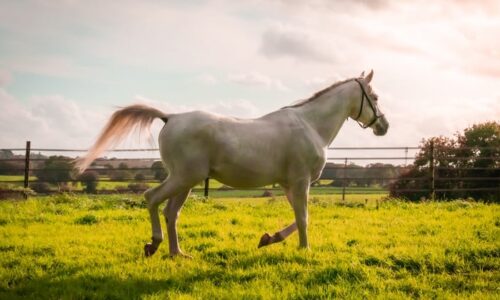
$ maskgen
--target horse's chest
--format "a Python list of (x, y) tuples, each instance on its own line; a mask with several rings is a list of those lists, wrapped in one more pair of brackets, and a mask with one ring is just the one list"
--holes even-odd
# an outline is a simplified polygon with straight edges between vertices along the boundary
[(318, 179), (325, 165), (326, 161), (326, 155), (324, 149), (320, 149), (312, 155), (310, 162), (310, 164), (311, 178), (314, 180)]
[(311, 178), (315, 178), (319, 176), (325, 164), (326, 160), (326, 156), (325, 149), (321, 147), (317, 146), (312, 143), (306, 143), (308, 144), (299, 145), (292, 151), (289, 160), (289, 168), (292, 172), (309, 173), (311, 176)]

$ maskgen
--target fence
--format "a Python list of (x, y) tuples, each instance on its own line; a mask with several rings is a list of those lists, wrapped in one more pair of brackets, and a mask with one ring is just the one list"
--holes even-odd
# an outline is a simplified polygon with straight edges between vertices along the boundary
[[(364, 193), (387, 193), (390, 187), (392, 194), (406, 195), (412, 193), (431, 197), (472, 192), (486, 192), (495, 194), (499, 199), (500, 186), (499, 149), (492, 147), (449, 149), (435, 147), (432, 142), (429, 150), (416, 147), (338, 147), (328, 148), (327, 164), (320, 180), (310, 188), (316, 193), (338, 193), (344, 201), (347, 194)], [(48, 193), (65, 191), (82, 192), (77, 183), (84, 180), (71, 175), (70, 159), (86, 152), (82, 149), (57, 149), (31, 148), (31, 144), (28, 140), (25, 148), (0, 149), (0, 177), (0, 192), (7, 193), (25, 192), (30, 187), (42, 193)], [(93, 192), (103, 193), (126, 192), (139, 192), (145, 190), (148, 184), (157, 184), (166, 174), (161, 175), (162, 166), (154, 168), (153, 163), (161, 160), (157, 157), (158, 149), (116, 149), (108, 152), (114, 154), (114, 158), (100, 158), (87, 170), (97, 172), (100, 176), (95, 180), (105, 187)], [(207, 178), (204, 182), (194, 188), (194, 192), (205, 195), (228, 196), (257, 196), (283, 193), (276, 185), (250, 190), (235, 190)], [(419, 160), (424, 167), (415, 168), (415, 159)], [(416, 153), (427, 152), (424, 156), (416, 157)], [(489, 154), (477, 156), (477, 150)], [(51, 166), (46, 166), (50, 160)]]

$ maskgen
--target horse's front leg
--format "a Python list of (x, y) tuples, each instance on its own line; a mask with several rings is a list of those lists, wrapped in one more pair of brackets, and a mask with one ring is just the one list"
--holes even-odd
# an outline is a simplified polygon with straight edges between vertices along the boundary
[[(275, 243), (277, 243), (283, 241), (290, 235), (297, 230), (297, 227), (296, 222), (294, 222), (271, 236), (269, 233), (265, 233), (261, 238), (258, 247), (259, 248)], [(290, 189), (283, 187), (286, 196), (288, 201), (292, 206), (293, 208), (292, 201), (292, 195)]]
[(299, 234), (299, 248), (309, 248), (307, 233), (308, 219), (308, 196), (310, 184), (310, 180), (301, 180), (294, 183), (290, 188), (292, 196), (292, 205), (295, 215), (296, 223)]

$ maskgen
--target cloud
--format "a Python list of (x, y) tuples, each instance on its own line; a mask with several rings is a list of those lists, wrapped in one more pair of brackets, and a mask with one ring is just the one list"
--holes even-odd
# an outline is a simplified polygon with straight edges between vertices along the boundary
[(251, 72), (249, 73), (243, 73), (229, 74), (227, 78), (229, 82), (237, 83), (243, 85), (259, 86), (263, 86), (267, 88), (271, 88), (283, 91), (289, 90), (279, 79), (274, 79), (270, 77), (257, 72)]
[[(127, 0), (118, 3), (91, 0), (87, 2), (77, 1), (40, 1), (10, 2), (0, 1), (0, 32), (2, 43), (2, 55), (0, 63), (7, 64), (16, 71), (62, 77), (71, 76), (90, 70), (95, 73), (86, 75), (103, 75), (102, 68), (113, 69), (120, 67), (129, 67), (159, 71), (171, 70), (177, 68), (187, 69), (202, 66), (221, 66), (240, 59), (253, 52), (253, 35), (257, 35), (240, 17), (225, 12), (233, 5), (215, 2), (203, 5), (193, 5), (173, 2), (142, 1), (138, 2)], [(198, 20), (195, 22), (188, 22), (184, 20)]]
[[(500, 36), (500, 20), (498, 19), (487, 21), (486, 22), (473, 19), (461, 19), (461, 24), (457, 25), (457, 31), (464, 33), (464, 38), (456, 41), (451, 46), (457, 49), (456, 59), (465, 71), (470, 71), (479, 75), (500, 78), (500, 39), (492, 38)], [(476, 26), (472, 26), (473, 21)]]
[(336, 74), (328, 77), (315, 76), (308, 78), (304, 79), (304, 83), (306, 87), (310, 87), (315, 89), (318, 88), (323, 88), (333, 84), (334, 83), (343, 79), (340, 75)]
[(354, 2), (358, 4), (360, 4), (367, 7), (371, 9), (381, 9), (387, 7), (390, 1), (386, 0), (359, 0), (351, 1), (348, 0), (343, 2)]
[(199, 81), (207, 85), (216, 85), (214, 84), (218, 83), (218, 79), (214, 76), (210, 74), (203, 74), (198, 77)]
[(0, 69), (0, 88), (7, 86), (11, 81), (12, 79), (10, 72), (9, 72), (6, 70)]
[(261, 113), (260, 109), (255, 106), (251, 101), (244, 99), (234, 99), (230, 101), (220, 101), (214, 104), (203, 105), (203, 109), (208, 111), (228, 116), (235, 116), (241, 118), (254, 118), (259, 117)]
[(304, 7), (311, 9), (320, 10), (328, 10), (328, 12), (336, 11), (340, 9), (350, 11), (360, 8), (372, 10), (377, 10), (382, 9), (388, 6), (392, 2), (389, 0), (339, 0), (335, 1), (327, 0), (312, 0), (308, 1), (296, 0), (277, 0), (278, 3), (287, 7), (296, 7), (300, 9), (304, 9)]
[(37, 148), (41, 147), (54, 148), (64, 147), (71, 148), (88, 147), (93, 139), (97, 134), (97, 130), (104, 124), (106, 114), (104, 110), (98, 111), (83, 107), (79, 105), (74, 101), (66, 99), (61, 96), (39, 96), (31, 98), (28, 102), (24, 103), (19, 101), (9, 94), (4, 89), (0, 89), (0, 128), (1, 135), (0, 138), (0, 144), (4, 147), (19, 147), (27, 140), (31, 140), (33, 147)]
[(91, 69), (88, 67), (83, 66), (71, 58), (60, 56), (49, 55), (51, 56), (40, 57), (26, 56), (19, 56), (15, 59), (6, 62), (5, 65), (10, 69), (17, 72), (25, 73), (66, 78), (75, 78), (89, 76)]
[(201, 103), (194, 105), (181, 105), (167, 101), (155, 100), (138, 94), (135, 98), (134, 102), (150, 105), (168, 113), (183, 113), (197, 110), (201, 110), (211, 112), (217, 114), (242, 118), (253, 118), (258, 117), (261, 113), (260, 109), (255, 106), (251, 101), (244, 99), (236, 99), (215, 101), (212, 103)]
[(325, 41), (309, 32), (290, 27), (286, 27), (282, 25), (277, 25), (270, 28), (263, 33), (261, 43), (260, 52), (268, 58), (276, 58), (287, 57), (299, 60), (304, 60), (322, 63), (329, 63), (335, 61), (335, 56), (332, 47)]

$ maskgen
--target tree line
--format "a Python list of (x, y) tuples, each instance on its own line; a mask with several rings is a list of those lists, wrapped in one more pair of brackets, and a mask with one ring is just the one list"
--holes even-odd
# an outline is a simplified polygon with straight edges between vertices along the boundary
[(367, 187), (371, 186), (388, 187), (391, 182), (394, 181), (405, 168), (405, 166), (400, 166), (384, 163), (374, 163), (363, 166), (352, 163), (346, 164), (327, 163), (320, 179), (327, 180), (333, 180), (329, 185), (337, 187), (346, 186), (350, 186)]
[[(465, 129), (462, 133), (458, 132), (452, 137), (439, 136), (422, 140), (419, 151), (416, 155), (415, 162), (404, 171), (390, 186), (390, 195), (394, 197), (403, 198), (414, 200), (434, 198), (440, 200), (445, 199), (470, 198), (492, 202), (500, 203), (500, 122), (493, 121), (473, 125)], [(434, 178), (434, 186), (435, 192), (432, 196), (432, 178)]]

